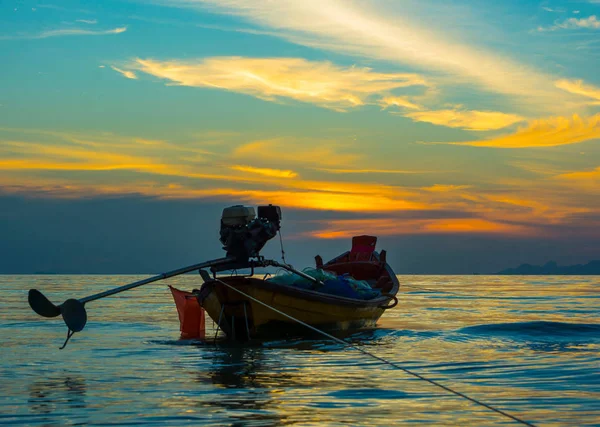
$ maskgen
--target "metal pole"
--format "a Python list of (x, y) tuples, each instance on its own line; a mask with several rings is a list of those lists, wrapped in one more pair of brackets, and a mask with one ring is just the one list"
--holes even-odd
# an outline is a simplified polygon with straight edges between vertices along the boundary
[(209, 267), (235, 261), (235, 258), (231, 257), (226, 257), (193, 265), (186, 267), (184, 267), (164, 273), (126, 285), (89, 296), (80, 299), (79, 301), (84, 304), (88, 302), (109, 296), (131, 289), (150, 283), (186, 273), (203, 268)]

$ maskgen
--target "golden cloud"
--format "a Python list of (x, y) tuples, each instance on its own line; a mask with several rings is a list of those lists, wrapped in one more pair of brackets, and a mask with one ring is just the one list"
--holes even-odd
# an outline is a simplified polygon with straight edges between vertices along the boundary
[(285, 98), (314, 104), (338, 111), (344, 111), (350, 108), (372, 103), (371, 98), (375, 95), (380, 96), (394, 89), (416, 85), (420, 86), (427, 85), (425, 79), (417, 74), (399, 73), (376, 73), (369, 68), (357, 67), (339, 67), (327, 61), (310, 61), (300, 58), (255, 58), (233, 57), (214, 57), (192, 61), (162, 61), (150, 59), (138, 59), (128, 67), (166, 80), (177, 85), (210, 88), (217, 88), (245, 94), (269, 101), (277, 101)]
[(441, 193), (444, 192), (448, 192), (466, 189), (472, 187), (468, 185), (450, 185), (434, 184), (433, 186), (429, 187), (422, 187), (421, 189), (426, 191), (433, 192)]
[(378, 103), (385, 109), (393, 106), (398, 107), (414, 110), (421, 110), (422, 106), (411, 101), (408, 97), (394, 96), (388, 96), (382, 98)]
[(600, 113), (585, 119), (576, 114), (571, 117), (557, 117), (530, 121), (527, 127), (521, 128), (514, 133), (485, 140), (462, 142), (453, 142), (448, 144), (482, 147), (507, 148), (521, 148), (550, 147), (578, 143), (594, 139), (600, 138)]
[(556, 87), (562, 89), (571, 93), (591, 98), (598, 102), (592, 102), (592, 104), (600, 104), (600, 88), (592, 85), (586, 84), (581, 80), (574, 80), (562, 79), (555, 82)]
[(503, 128), (525, 120), (523, 117), (515, 114), (510, 114), (499, 112), (487, 111), (467, 110), (463, 111), (452, 109), (444, 110), (433, 110), (409, 112), (403, 113), (404, 116), (408, 117), (417, 122), (426, 122), (438, 125), (475, 131), (482, 131), (495, 130)]
[(283, 178), (294, 178), (298, 176), (298, 174), (291, 170), (286, 170), (267, 168), (261, 168), (249, 166), (239, 165), (231, 166), (231, 169), (240, 171), (262, 175), (270, 177)]
[(378, 235), (389, 235), (436, 234), (461, 234), (465, 233), (472, 234), (476, 233), (487, 234), (511, 234), (516, 235), (533, 234), (533, 230), (525, 226), (501, 223), (478, 218), (411, 219), (383, 218), (375, 218), (373, 219), (357, 219), (328, 221), (323, 223), (324, 227), (311, 233), (311, 236), (325, 239), (348, 238), (365, 232)]
[(325, 168), (312, 168), (315, 170), (321, 171), (333, 174), (417, 174), (432, 173), (435, 171), (418, 171), (404, 170), (382, 169), (362, 169), (358, 168), (354, 169)]

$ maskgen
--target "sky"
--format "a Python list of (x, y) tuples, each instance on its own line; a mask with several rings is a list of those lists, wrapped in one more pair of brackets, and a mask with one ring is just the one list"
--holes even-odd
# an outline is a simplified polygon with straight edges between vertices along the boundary
[[(317, 0), (268, 0), (0, 1), (0, 273), (150, 273), (222, 256), (217, 232), (222, 208), (236, 204), (257, 205), (271, 203), (282, 206), (284, 243), (288, 261), (299, 267), (309, 265), (317, 252), (327, 259), (348, 248), (353, 235), (372, 234), (379, 237), (379, 249), (388, 249), (388, 260), (397, 273), (446, 274), (490, 273), (522, 263), (580, 264), (600, 257), (600, 0), (561, 1)], [(280, 257), (279, 241), (267, 245), (265, 255)]]

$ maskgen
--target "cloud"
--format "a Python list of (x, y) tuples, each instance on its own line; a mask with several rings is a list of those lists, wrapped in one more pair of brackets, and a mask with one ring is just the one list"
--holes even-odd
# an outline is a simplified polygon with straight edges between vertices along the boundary
[(392, 236), (422, 234), (507, 234), (517, 235), (532, 234), (532, 230), (524, 226), (504, 223), (477, 218), (458, 218), (424, 219), (387, 218), (362, 219), (351, 219), (324, 221), (321, 228), (309, 234), (314, 237), (326, 239), (349, 238), (361, 234), (368, 230), (370, 234)]
[(448, 144), (482, 147), (509, 148), (523, 148), (550, 147), (577, 143), (600, 138), (600, 114), (585, 118), (575, 114), (571, 117), (555, 117), (530, 121), (527, 127), (522, 127), (514, 133), (484, 140), (471, 141), (465, 142), (453, 142)]
[(549, 12), (558, 13), (562, 13), (566, 12), (566, 9), (564, 8), (551, 8), (546, 6), (542, 6), (541, 8), (546, 11)]
[(114, 29), (104, 30), (96, 30), (74, 29), (63, 29), (51, 30), (35, 34), (20, 34), (5, 36), (0, 36), (0, 40), (27, 39), (43, 39), (52, 37), (73, 36), (78, 36), (87, 35), (91, 36), (110, 35), (124, 33), (127, 29), (127, 27), (119, 27)]
[(78, 19), (74, 22), (78, 22), (92, 25), (97, 24), (98, 21), (95, 19)]
[(112, 69), (118, 72), (128, 79), (138, 79), (137, 75), (133, 72), (128, 70), (124, 70), (116, 67), (115, 66), (111, 66)]
[(269, 161), (281, 164), (287, 163), (304, 166), (308, 165), (328, 167), (348, 167), (356, 164), (361, 157), (348, 151), (351, 147), (341, 145), (333, 141), (303, 138), (276, 138), (278, 139), (259, 140), (241, 144), (232, 151), (231, 156), (235, 159), (245, 159), (255, 161)]
[(555, 22), (554, 26), (546, 27), (539, 26), (537, 31), (553, 31), (561, 29), (585, 29), (596, 30), (600, 29), (600, 22), (594, 14), (586, 18), (569, 18), (561, 22)]
[(394, 96), (388, 96), (382, 98), (378, 103), (385, 109), (393, 106), (398, 107), (414, 110), (421, 110), (423, 107), (420, 105), (413, 102), (406, 97)]
[(474, 84), (493, 92), (518, 96), (520, 107), (525, 103), (546, 110), (563, 107), (557, 101), (569, 99), (554, 88), (551, 76), (479, 46), (472, 46), (452, 40), (446, 32), (429, 27), (420, 26), (408, 15), (408, 8), (394, 8), (395, 2), (381, 2), (376, 6), (366, 2), (329, 0), (306, 0), (302, 1), (288, 0), (273, 1), (269, 0), (180, 0), (163, 1), (155, 1), (166, 6), (192, 8), (237, 16), (294, 43), (364, 58), (379, 60), (454, 76), (453, 83)]
[(595, 195), (597, 201), (597, 196), (600, 195), (600, 166), (592, 170), (584, 171), (578, 171), (565, 173), (554, 176), (558, 180), (563, 182), (561, 183), (571, 188), (575, 188), (576, 191), (580, 193), (587, 192)]
[(269, 101), (278, 101), (284, 98), (310, 103), (335, 110), (341, 111), (371, 103), (373, 97), (384, 95), (391, 90), (411, 86), (422, 86), (428, 84), (420, 75), (405, 73), (377, 73), (368, 68), (356, 67), (339, 67), (327, 61), (310, 61), (300, 58), (255, 58), (233, 57), (214, 57), (190, 61), (163, 61), (148, 59), (138, 59), (128, 67), (167, 80), (178, 85), (186, 86), (222, 89), (245, 94)]
[(472, 187), (468, 185), (452, 185), (434, 184), (434, 185), (430, 187), (426, 187), (420, 188), (423, 190), (433, 192), (447, 192), (461, 190), (466, 189)]
[[(371, 225), (380, 234), (506, 233), (524, 235), (541, 232), (550, 233), (552, 228), (539, 228), (574, 224), (583, 212), (591, 216), (600, 206), (591, 198), (600, 187), (596, 173), (555, 179), (514, 179), (512, 183), (502, 177), (477, 175), (473, 180), (444, 184), (439, 175), (418, 177), (394, 176), (403, 173), (428, 173), (423, 171), (377, 169), (378, 162), (368, 154), (353, 153), (351, 145), (334, 140), (302, 138), (279, 138), (245, 142), (246, 135), (212, 132), (175, 143), (165, 140), (126, 136), (110, 133), (80, 133), (0, 128), (0, 191), (48, 197), (94, 197), (100, 195), (140, 195), (165, 199), (217, 198), (222, 201), (254, 204), (277, 203), (286, 208), (328, 211), (323, 217), (338, 221), (359, 217), (373, 222), (324, 222), (314, 228), (316, 236), (325, 238), (344, 236)], [(314, 169), (329, 170), (336, 176), (316, 179)], [(220, 146), (204, 144), (210, 138), (210, 144), (221, 138)], [(406, 186), (409, 178), (413, 186)]]
[(298, 176), (298, 174), (291, 170), (286, 170), (267, 168), (261, 168), (249, 166), (239, 165), (231, 166), (231, 169), (239, 171), (257, 174), (266, 176), (270, 177), (283, 178), (294, 178)]
[(433, 173), (433, 171), (422, 171), (400, 170), (378, 169), (362, 169), (358, 168), (354, 169), (347, 169), (325, 168), (312, 168), (316, 170), (334, 174), (412, 174)]
[(514, 114), (490, 111), (464, 110), (453, 109), (435, 110), (431, 110), (422, 105), (417, 104), (406, 97), (392, 96), (382, 98), (379, 102), (384, 109), (392, 107), (398, 107), (402, 109), (400, 114), (417, 122), (426, 122), (442, 126), (465, 129), (475, 131), (484, 131), (495, 130), (503, 128), (525, 120), (524, 117)]
[(597, 101), (592, 104), (600, 104), (600, 88), (592, 85), (586, 84), (581, 80), (574, 80), (562, 79), (555, 82), (556, 87), (562, 89), (571, 93), (591, 98)]
[(438, 110), (420, 111), (403, 113), (403, 115), (415, 121), (433, 123), (431, 124), (476, 131), (482, 131), (495, 130), (503, 128), (525, 120), (524, 117), (514, 114), (510, 114), (499, 112), (470, 110), (472, 111), (462, 111), (450, 109)]
[[(300, 58), (267, 58), (215, 57), (191, 61), (163, 61), (138, 59), (128, 67), (161, 78), (166, 79), (178, 85), (197, 87), (217, 88), (250, 95), (264, 100), (277, 102), (284, 97), (339, 111), (343, 111), (368, 104), (378, 104), (385, 109), (398, 107), (408, 111), (400, 114), (417, 121), (470, 130), (496, 130), (524, 120), (520, 115), (489, 111), (429, 110), (403, 96), (387, 95), (391, 90), (411, 86), (428, 86), (428, 81), (416, 74), (378, 73), (368, 68), (348, 67), (339, 67), (329, 62), (310, 61)], [(112, 67), (128, 77), (125, 72), (135, 76), (132, 71), (126, 71)]]

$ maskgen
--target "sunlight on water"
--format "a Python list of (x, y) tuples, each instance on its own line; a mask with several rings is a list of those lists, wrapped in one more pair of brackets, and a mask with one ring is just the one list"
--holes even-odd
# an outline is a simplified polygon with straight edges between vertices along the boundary
[[(58, 303), (70, 297), (80, 297), (136, 280), (139, 276), (0, 276), (3, 298), (0, 307), (1, 360), (0, 365), (0, 424), (53, 425), (92, 424), (111, 425), (381, 425), (491, 426), (518, 425), (494, 413), (337, 344), (324, 340), (274, 341), (251, 347), (206, 344), (179, 340), (177, 313), (165, 284), (155, 284), (88, 304), (87, 328), (73, 338), (66, 350), (58, 350), (67, 333), (61, 319), (40, 319), (27, 306), (27, 290), (33, 286)], [(540, 426), (569, 426), (600, 425), (600, 293), (600, 277), (401, 276), (400, 305), (384, 314), (378, 329), (354, 333), (353, 342), (376, 354), (507, 411)], [(167, 281), (184, 290), (199, 286), (198, 277), (187, 276)]]

